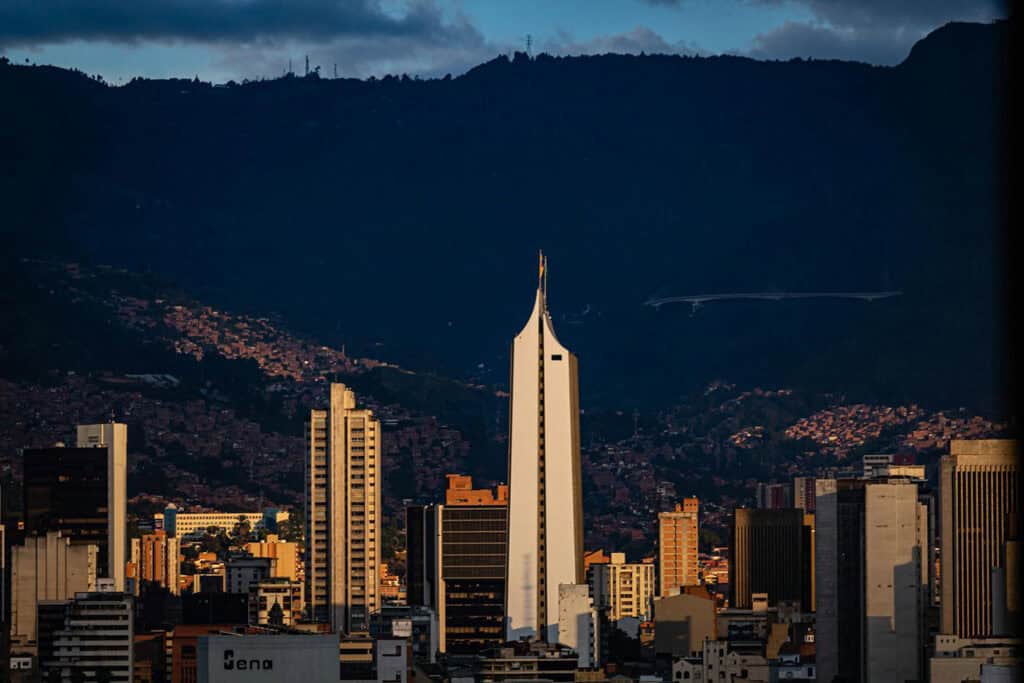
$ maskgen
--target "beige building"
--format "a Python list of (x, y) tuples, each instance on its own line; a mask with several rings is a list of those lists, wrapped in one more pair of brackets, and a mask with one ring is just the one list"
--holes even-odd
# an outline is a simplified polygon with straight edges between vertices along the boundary
[(506, 563), (507, 587), (505, 596), (506, 640), (515, 641), (528, 636), (552, 643), (558, 642), (559, 585), (584, 584), (581, 474), (577, 359), (556, 337), (546, 301), (546, 260), (541, 256), (537, 291), (532, 312), (513, 342), (512, 353), (509, 441), (509, 519)]
[(268, 534), (265, 540), (258, 542), (247, 543), (244, 548), (255, 558), (271, 558), (271, 577), (278, 578), (286, 578), (292, 581), (300, 581), (300, 567), (298, 544), (293, 542), (281, 541), (276, 534)]
[[(241, 520), (247, 521), (251, 531), (256, 531), (265, 527), (266, 518), (263, 512), (236, 512), (232, 513), (220, 512), (184, 513), (178, 512), (174, 516), (174, 530), (169, 529), (170, 523), (165, 517), (165, 513), (157, 513), (153, 515), (154, 525), (157, 529), (163, 529), (173, 536), (179, 538), (206, 531), (212, 527), (230, 533)], [(289, 520), (289, 511), (277, 511), (275, 520), (279, 523)]]
[(652, 617), (652, 603), (654, 595), (655, 580), (653, 563), (627, 563), (624, 553), (612, 552), (609, 564), (591, 564), (589, 581), (595, 608), (608, 610), (608, 619), (613, 624), (624, 618), (634, 618), (644, 622)]
[(105, 448), (107, 452), (107, 469), (108, 533), (107, 554), (109, 566), (109, 578), (114, 580), (115, 590), (124, 592), (127, 554), (127, 427), (124, 423), (108, 423), (77, 426), (77, 448)]
[(331, 384), (329, 410), (312, 410), (307, 429), (308, 455), (306, 494), (307, 527), (306, 604), (309, 616), (314, 622), (330, 624), (333, 631), (348, 633), (368, 632), (370, 615), (378, 611), (380, 606), (379, 587), (381, 508), (380, 474), (381, 435), (380, 424), (370, 410), (357, 408), (355, 394), (343, 384)]
[(659, 596), (667, 596), (685, 586), (699, 585), (698, 562), (698, 542), (699, 526), (698, 522), (699, 502), (698, 498), (685, 498), (681, 504), (677, 504), (674, 511), (659, 513)]
[(599, 618), (587, 585), (579, 584), (561, 584), (559, 588), (559, 643), (573, 649), (578, 654), (578, 668), (587, 669), (598, 667), (600, 660), (600, 649)]
[(37, 605), (42, 601), (56, 601), (73, 599), (76, 593), (94, 590), (97, 578), (96, 573), (98, 548), (94, 545), (73, 545), (70, 539), (57, 532), (51, 532), (44, 536), (28, 537), (23, 546), (12, 546), (11, 551), (11, 635), (12, 651), (35, 651), (38, 630), (37, 625)]
[(993, 635), (992, 610), (992, 569), (1005, 567), (1010, 522), (1020, 511), (1021, 484), (1016, 440), (953, 440), (950, 445), (950, 454), (942, 458), (940, 475), (941, 553), (941, 633), (964, 638), (986, 638)]
[(282, 578), (268, 578), (250, 583), (248, 589), (249, 623), (253, 625), (271, 625), (292, 626), (303, 617), (303, 586), (301, 582)]
[(141, 588), (141, 583), (146, 582), (158, 584), (166, 588), (173, 594), (179, 594), (180, 590), (179, 583), (180, 561), (179, 540), (175, 537), (170, 537), (162, 530), (157, 530), (151, 533), (144, 534), (139, 538), (133, 538), (131, 542), (132, 554), (132, 562), (138, 582), (137, 589)]

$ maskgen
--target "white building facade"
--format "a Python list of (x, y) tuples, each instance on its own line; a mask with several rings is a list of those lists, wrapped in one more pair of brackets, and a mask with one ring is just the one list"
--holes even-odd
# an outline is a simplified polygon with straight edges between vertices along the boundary
[(560, 584), (584, 584), (582, 560), (582, 520), (577, 359), (556, 338), (546, 303), (546, 262), (542, 255), (540, 277), (533, 310), (524, 328), (514, 339), (512, 353), (509, 462), (509, 527), (506, 579), (506, 638), (536, 637), (549, 642), (558, 642), (558, 597)]

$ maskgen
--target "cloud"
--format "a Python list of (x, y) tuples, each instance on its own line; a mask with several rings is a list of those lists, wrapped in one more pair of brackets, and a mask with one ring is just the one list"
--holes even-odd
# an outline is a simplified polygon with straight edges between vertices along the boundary
[(410, 38), (431, 43), (480, 39), (479, 33), (465, 19), (447, 23), (438, 8), (427, 0), (412, 1), (404, 15), (397, 16), (386, 12), (376, 0), (67, 0), (56, 3), (33, 0), (6, 0), (0, 4), (0, 46), (25, 46), (76, 41), (136, 42), (145, 41), (179, 41), (209, 43), (269, 43), (292, 40), (311, 42), (329, 42), (345, 36), (368, 38)]
[(618, 34), (599, 36), (583, 41), (576, 41), (569, 32), (559, 29), (554, 38), (544, 41), (540, 46), (543, 51), (555, 55), (587, 55), (611, 53), (626, 54), (689, 54), (706, 55), (706, 51), (690, 41), (669, 42), (656, 32), (646, 27), (638, 26), (630, 31)]
[[(814, 17), (809, 21), (788, 21), (773, 30), (756, 35), (746, 55), (764, 59), (785, 59), (793, 57), (835, 58), (890, 65), (898, 63), (906, 57), (914, 43), (931, 31), (951, 21), (991, 21), (1006, 16), (1005, 7), (995, 0), (796, 0), (792, 3), (806, 7)], [(751, 0), (755, 5), (782, 5), (784, 0)]]

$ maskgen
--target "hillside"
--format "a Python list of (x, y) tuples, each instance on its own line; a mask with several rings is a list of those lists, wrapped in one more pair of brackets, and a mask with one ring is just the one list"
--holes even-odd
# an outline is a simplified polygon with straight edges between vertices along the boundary
[[(186, 80), (136, 81), (115, 89), (60, 68), (0, 66), (0, 97), (19, 106), (0, 108), (1, 199), (8, 212), (0, 234), (19, 255), (57, 255), (165, 275), (212, 304), (258, 315), (277, 314), (292, 327), (324, 343), (409, 367), (499, 385), (507, 381), (507, 345), (529, 310), (537, 248), (550, 254), (552, 303), (560, 338), (580, 355), (584, 406), (662, 407), (713, 380), (844, 392), (860, 401), (919, 402), (939, 410), (964, 406), (990, 413), (998, 409), (998, 210), (1006, 25), (950, 24), (922, 40), (900, 66), (889, 68), (830, 61), (761, 62), (733, 57), (617, 56), (495, 59), (456, 79), (360, 81), (292, 78), (221, 87)], [(858, 291), (899, 288), (904, 296), (877, 302), (737, 302), (655, 311), (641, 306), (648, 296), (741, 291)]]

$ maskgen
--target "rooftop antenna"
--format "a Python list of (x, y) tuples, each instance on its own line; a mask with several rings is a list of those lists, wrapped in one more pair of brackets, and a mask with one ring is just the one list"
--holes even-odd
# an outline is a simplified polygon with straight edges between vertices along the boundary
[(293, 72), (292, 60), (290, 59), (289, 58), (288, 65), (288, 74), (292, 74)]
[(337, 65), (335, 62), (333, 66), (333, 70), (334, 78), (337, 79), (338, 77), (337, 69)]
[(308, 55), (306, 55), (305, 58), (305, 71), (304, 75), (307, 76), (309, 75), (309, 62)]
[(527, 33), (525, 42), (526, 44), (526, 52), (528, 57), (532, 55), (532, 35)]

